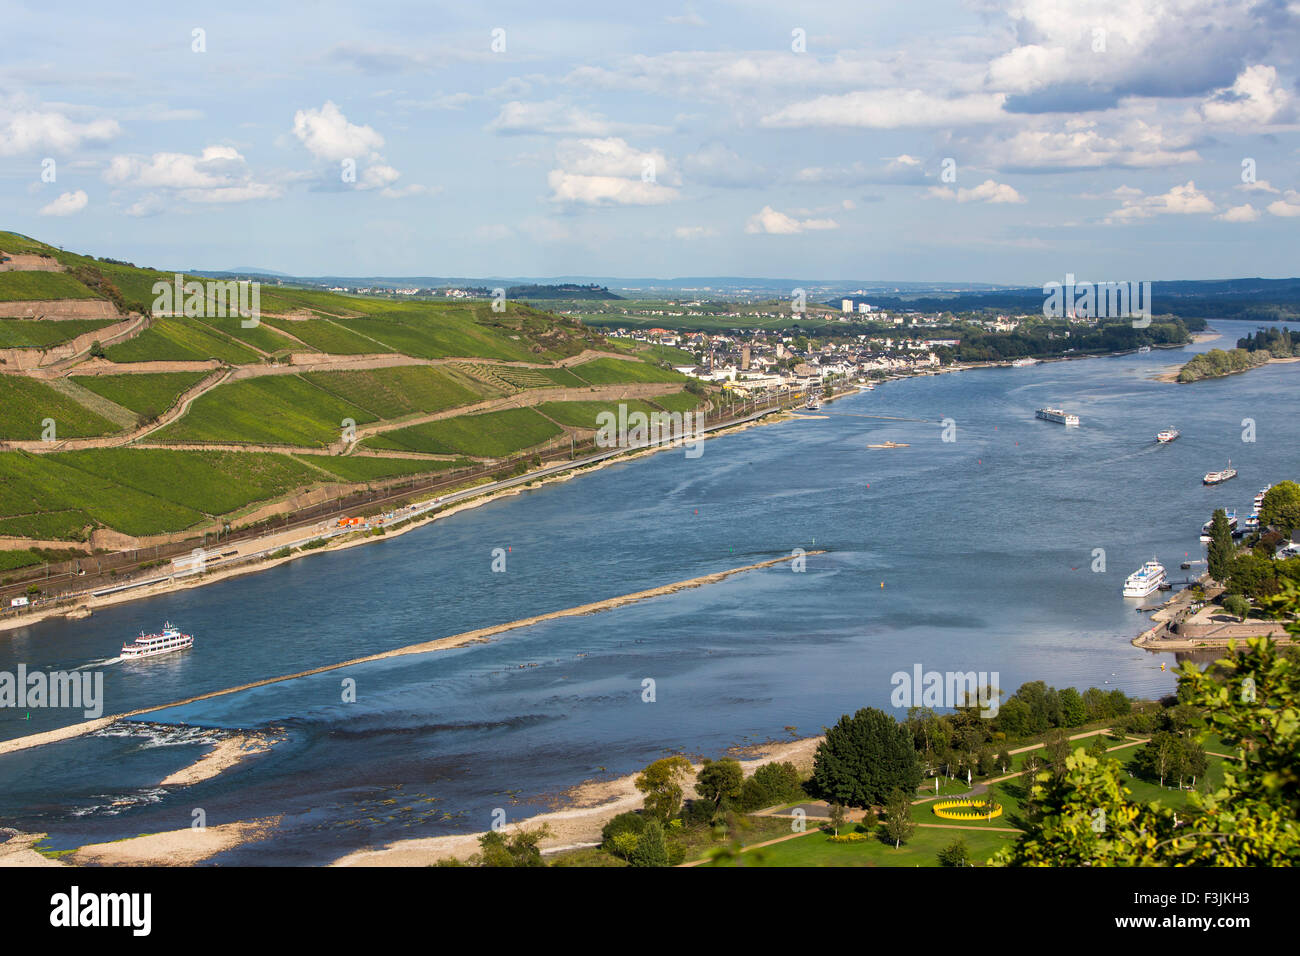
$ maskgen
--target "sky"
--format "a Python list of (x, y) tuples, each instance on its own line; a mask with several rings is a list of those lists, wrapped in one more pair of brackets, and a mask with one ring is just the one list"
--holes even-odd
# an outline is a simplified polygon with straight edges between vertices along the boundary
[(72, 249), (168, 270), (260, 268), (301, 275), (764, 277), (1041, 284), (1071, 275), (1097, 282), (1297, 275), (1300, 244), (1300, 0), (1050, 0), (898, 2), (436, 3), (187, 3), (49, 4), (6, 1), (0, 44), (0, 226)]

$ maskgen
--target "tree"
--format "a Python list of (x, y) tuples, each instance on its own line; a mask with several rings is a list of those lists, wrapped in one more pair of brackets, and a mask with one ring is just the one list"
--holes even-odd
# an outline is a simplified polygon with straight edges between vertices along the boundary
[(844, 715), (835, 726), (827, 730), (825, 738), (818, 747), (814, 759), (813, 782), (820, 796), (855, 807), (883, 803), (891, 791), (898, 789), (914, 794), (921, 781), (922, 774), (912, 735), (906, 728), (884, 712), (873, 708), (863, 708), (852, 716)]
[(964, 840), (959, 838), (952, 843), (940, 850), (937, 855), (940, 865), (946, 867), (964, 867), (969, 865), (969, 854)]
[(1069, 687), (1060, 691), (1059, 697), (1063, 727), (1078, 727), (1085, 723), (1087, 718), (1087, 710), (1082, 695), (1073, 687)]
[(1268, 490), (1263, 500), (1260, 510), (1260, 525), (1271, 527), (1288, 534), (1300, 527), (1300, 485), (1293, 481), (1288, 480), (1280, 482)]
[(1064, 775), (1066, 768), (1065, 762), (1071, 751), (1071, 743), (1064, 731), (1058, 730), (1050, 735), (1044, 745), (1047, 763), (1055, 779), (1059, 779)]
[[(1032, 788), (1043, 809), (1042, 821), (992, 860), (999, 865), (1054, 866), (1159, 866), (1289, 866), (1300, 854), (1300, 835), (1296, 808), (1300, 806), (1300, 723), (1295, 716), (1295, 701), (1300, 699), (1300, 663), (1267, 638), (1252, 638), (1204, 671), (1187, 661), (1180, 672), (1180, 693), (1204, 714), (1208, 729), (1239, 754), (1225, 769), (1223, 786), (1210, 795), (1193, 790), (1183, 810), (1133, 801), (1117, 762), (1077, 752), (1069, 757), (1066, 778), (1056, 783), (1041, 775)], [(1269, 610), (1287, 619), (1287, 633), (1300, 638), (1300, 590), (1290, 584), (1269, 600)]]
[(1231, 561), (1235, 553), (1235, 549), (1225, 510), (1221, 508), (1214, 511), (1211, 520), (1210, 535), (1211, 539), (1207, 549), (1207, 569), (1212, 579), (1221, 582), (1227, 580)]
[(716, 761), (705, 759), (696, 779), (695, 788), (700, 797), (713, 803), (715, 810), (724, 809), (741, 795), (744, 782), (743, 770), (739, 762), (732, 758), (724, 758)]
[(995, 723), (998, 729), (1005, 733), (1009, 739), (1020, 739), (1033, 733), (1033, 714), (1028, 704), (1021, 698), (1013, 696), (1000, 707)]
[(1222, 604), (1226, 611), (1244, 621), (1250, 610), (1250, 603), (1242, 596), (1238, 594), (1230, 594), (1223, 599)]
[(665, 867), (670, 863), (662, 824), (656, 819), (651, 819), (646, 825), (628, 859), (629, 863), (635, 867)]
[(1003, 774), (1007, 773), (1013, 762), (1010, 754), (1008, 750), (1004, 748), (998, 755), (997, 762)]
[(839, 828), (845, 825), (847, 818), (846, 808), (838, 802), (834, 802), (829, 805), (828, 817), (834, 833), (837, 837)]
[(766, 763), (757, 768), (752, 776), (745, 780), (739, 802), (740, 809), (751, 810), (790, 802), (804, 797), (801, 774), (794, 764), (788, 761)]
[(910, 838), (916, 827), (915, 823), (912, 818), (910, 798), (907, 793), (901, 790), (894, 790), (887, 800), (884, 824), (886, 833), (895, 843), (895, 849), (899, 848), (903, 842)]
[(544, 824), (535, 830), (518, 829), (507, 838), (498, 830), (489, 830), (479, 838), (480, 852), (470, 858), (470, 865), (481, 867), (545, 867), (538, 845), (542, 839), (550, 835), (549, 827)]
[(655, 761), (646, 767), (633, 783), (645, 796), (645, 811), (651, 817), (665, 824), (680, 811), (683, 794), (682, 782), (693, 771), (690, 761), (680, 755)]

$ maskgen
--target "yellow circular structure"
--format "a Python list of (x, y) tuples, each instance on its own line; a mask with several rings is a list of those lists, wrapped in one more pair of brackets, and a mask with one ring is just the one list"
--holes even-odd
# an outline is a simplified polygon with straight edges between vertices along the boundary
[(1002, 815), (1003, 807), (998, 803), (980, 801), (968, 798), (939, 800), (932, 805), (932, 812), (937, 816), (943, 819), (964, 820), (990, 820)]

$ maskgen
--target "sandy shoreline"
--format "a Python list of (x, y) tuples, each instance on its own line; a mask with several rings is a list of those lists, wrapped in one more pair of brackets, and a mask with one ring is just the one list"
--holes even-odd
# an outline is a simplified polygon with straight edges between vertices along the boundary
[(217, 741), (212, 750), (202, 756), (192, 764), (173, 773), (161, 781), (159, 786), (187, 786), (210, 779), (239, 763), (246, 758), (269, 750), (278, 741), (269, 735), (262, 733), (239, 734)]
[[(562, 808), (508, 822), (504, 829), (507, 834), (521, 828), (533, 829), (545, 823), (552, 833), (540, 845), (544, 852), (599, 843), (604, 823), (620, 813), (641, 809), (645, 797), (634, 786), (636, 773), (606, 781), (588, 781), (572, 788), (557, 799)], [(331, 866), (427, 866), (446, 858), (465, 860), (479, 850), (478, 840), (485, 830), (475, 833), (394, 841), (379, 847), (354, 851), (334, 861)], [(742, 750), (749, 757), (740, 761), (747, 776), (764, 763), (789, 760), (805, 773), (811, 772), (813, 755), (821, 736), (757, 745)], [(686, 798), (695, 796), (693, 786), (685, 786)], [(699, 765), (693, 763), (693, 770), (698, 771)]]

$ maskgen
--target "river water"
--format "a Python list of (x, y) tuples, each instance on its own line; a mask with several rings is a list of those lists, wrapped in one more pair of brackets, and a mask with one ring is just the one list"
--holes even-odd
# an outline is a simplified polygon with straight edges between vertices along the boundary
[[(1124, 577), (1155, 554), (1180, 582), (1179, 561), (1202, 557), (1198, 527), (1218, 505), (1247, 513), (1256, 489), (1299, 473), (1300, 419), (1290, 398), (1300, 365), (1276, 365), (1189, 387), (1155, 382), (1152, 376), (1205, 348), (1230, 345), (1253, 325), (1218, 321), (1224, 340), (1172, 351), (899, 381), (826, 405), (822, 417), (754, 428), (706, 441), (700, 458), (664, 452), (488, 503), (395, 538), (196, 589), (97, 611), (90, 620), (46, 622), (0, 636), (0, 671), (83, 668), (104, 674), (105, 713), (131, 710), (777, 557), (822, 548), (799, 573), (786, 564), (588, 617), (548, 622), (464, 648), (380, 661), (160, 711), (99, 734), (0, 757), (0, 823), (48, 833), (55, 848), (189, 826), (198, 808), (209, 824), (279, 816), (275, 837), (213, 857), (217, 863), (316, 863), (396, 839), (486, 829), (498, 807), (512, 820), (547, 808), (549, 797), (582, 780), (628, 773), (665, 754), (718, 755), (733, 746), (812, 733), (862, 705), (890, 708), (891, 674), (914, 670), (994, 672), (1008, 693), (1027, 679), (1157, 696), (1175, 687), (1159, 657), (1129, 645), (1147, 617), (1119, 593)], [(270, 730), (284, 738), (271, 751), (190, 788), (161, 788), (158, 781), (204, 753), (194, 728)], [(166, 619), (197, 635), (193, 649), (153, 661), (105, 664), (124, 640)], [(0, 740), (83, 720), (80, 710), (0, 710)], [(1069, 429), (1033, 417), (1046, 404), (1080, 414), (1083, 426)], [(1204, 488), (1199, 477), (1230, 459), (1241, 477), (1223, 487)], [(1174, 424), (1182, 439), (1159, 447), (1153, 434)], [(507, 549), (505, 572), (491, 571), (495, 548)], [(1254, 420), (1255, 441), (1243, 441), (1244, 419)], [(355, 681), (355, 701), (345, 701), (344, 681)], [(908, 448), (867, 449), (890, 439)]]

